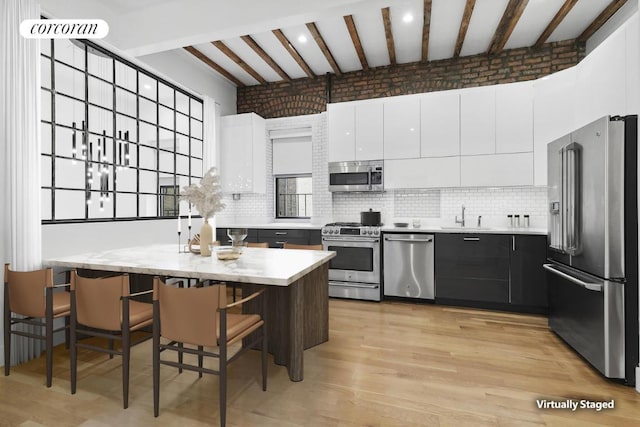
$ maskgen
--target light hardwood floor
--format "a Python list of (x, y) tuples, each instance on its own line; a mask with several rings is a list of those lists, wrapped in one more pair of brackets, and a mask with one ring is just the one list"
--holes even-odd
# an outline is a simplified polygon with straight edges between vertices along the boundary
[[(548, 329), (545, 317), (430, 305), (330, 300), (330, 341), (305, 352), (305, 380), (298, 383), (289, 382), (285, 368), (269, 363), (268, 390), (261, 392), (258, 351), (249, 352), (231, 365), (229, 374), (227, 425), (250, 426), (498, 426), (521, 425), (592, 426), (597, 425), (640, 426), (640, 395), (633, 389), (603, 379)], [(130, 407), (123, 411), (121, 400), (121, 366), (119, 357), (109, 361), (106, 355), (82, 351), (79, 355), (78, 392), (73, 396), (69, 393), (68, 354), (61, 345), (55, 349), (53, 388), (45, 388), (44, 362), (41, 358), (12, 369), (10, 377), (0, 376), (0, 425), (51, 426), (161, 425), (166, 426), (218, 425), (218, 378), (187, 372), (179, 375), (175, 369), (163, 366), (160, 417), (153, 418), (150, 341), (133, 349), (130, 400)], [(559, 399), (615, 400), (615, 409), (598, 412), (591, 410), (542, 410), (537, 408), (536, 399)]]

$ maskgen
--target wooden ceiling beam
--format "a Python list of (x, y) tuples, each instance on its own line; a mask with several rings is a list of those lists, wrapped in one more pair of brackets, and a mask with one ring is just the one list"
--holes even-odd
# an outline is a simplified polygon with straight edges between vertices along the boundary
[(388, 51), (390, 60), (390, 65), (396, 65), (396, 61), (395, 48), (391, 25), (390, 14), (390, 9), (391, 8), (387, 7), (382, 9), (382, 14), (387, 44)]
[(249, 74), (261, 84), (265, 84), (268, 82), (262, 76), (244, 61), (227, 46), (221, 41), (213, 41), (212, 44), (244, 70), (246, 72)]
[(250, 35), (245, 35), (240, 37), (252, 50), (280, 76), (283, 80), (287, 81), (291, 80), (290, 76), (277, 64), (273, 58), (264, 51)]
[(309, 30), (316, 43), (327, 60), (336, 75), (340, 76), (342, 73), (336, 61), (326, 43), (320, 33), (315, 23), (311, 22), (306, 24), (307, 29)]
[(507, 6), (490, 44), (488, 51), (489, 54), (497, 54), (501, 52), (506, 44), (528, 3), (528, 0), (510, 0)]
[(458, 34), (458, 36), (455, 47), (454, 52), (454, 57), (459, 57), (466, 35), (471, 17), (475, 6), (476, 0), (467, 0), (466, 3)]
[(363, 70), (367, 71), (369, 67), (357, 30), (352, 15), (348, 15), (343, 17), (353, 44), (361, 64)]
[(422, 62), (427, 62), (428, 60), (429, 39), (430, 33), (431, 9), (432, 9), (432, 0), (424, 0), (423, 11), (424, 11), (423, 16), (422, 46), (422, 51), (421, 58)]
[(289, 41), (284, 34), (280, 29), (272, 30), (272, 32), (302, 69), (306, 73), (308, 77), (314, 78), (316, 76), (313, 72), (309, 66), (304, 60), (295, 48)]
[(625, 4), (627, 0), (613, 0), (583, 32), (583, 33), (575, 39), (579, 42), (584, 42), (592, 36), (596, 31), (602, 27), (602, 25)]
[(564, 3), (539, 37), (533, 46), (535, 48), (540, 48), (546, 41), (553, 32), (564, 19), (579, 0), (565, 0)]
[(246, 85), (235, 77), (233, 75), (213, 61), (208, 57), (193, 46), (182, 47), (190, 53), (211, 68), (235, 84), (239, 87), (243, 87)]

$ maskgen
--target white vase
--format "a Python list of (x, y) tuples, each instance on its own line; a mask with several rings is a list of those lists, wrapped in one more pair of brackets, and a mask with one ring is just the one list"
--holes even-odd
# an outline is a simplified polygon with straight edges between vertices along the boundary
[(212, 228), (207, 219), (205, 219), (200, 230), (200, 250), (202, 256), (211, 256), (211, 252), (210, 245), (213, 241)]

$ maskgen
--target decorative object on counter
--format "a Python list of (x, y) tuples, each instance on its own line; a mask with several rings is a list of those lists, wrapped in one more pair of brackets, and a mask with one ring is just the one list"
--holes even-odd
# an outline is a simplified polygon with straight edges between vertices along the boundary
[(530, 215), (526, 214), (524, 216), (523, 223), (524, 221), (523, 226), (527, 228), (530, 226)]
[(380, 211), (373, 211), (370, 207), (369, 211), (364, 211), (359, 214), (361, 219), (360, 223), (364, 226), (381, 226), (381, 215)]
[(200, 236), (199, 234), (195, 234), (192, 239), (191, 238), (188, 242), (188, 250), (193, 253), (196, 254), (200, 254)]
[(232, 260), (237, 260), (240, 256), (244, 249), (244, 245), (236, 245), (232, 246), (222, 246), (215, 248), (217, 259), (225, 261)]
[(421, 223), (420, 219), (413, 219), (413, 220), (412, 224), (414, 228), (419, 228), (421, 227)]
[(226, 206), (222, 202), (222, 191), (218, 176), (216, 172), (216, 168), (212, 166), (204, 175), (200, 182), (200, 185), (192, 184), (182, 189), (180, 199), (185, 200), (194, 205), (203, 219), (203, 224), (200, 231), (200, 254), (203, 256), (210, 256), (211, 252), (209, 246), (213, 240), (213, 233), (211, 225), (208, 223), (208, 219), (212, 217), (218, 212), (222, 210)]
[(521, 227), (520, 226), (520, 215), (516, 215), (518, 214), (514, 215), (514, 226), (517, 228)]
[(405, 222), (395, 222), (393, 223), (394, 227), (403, 228), (409, 227), (408, 226), (409, 224)]
[(480, 228), (482, 227), (481, 223), (482, 221), (482, 217), (483, 216), (479, 215), (477, 221), (477, 227)]
[(507, 215), (508, 222), (508, 226), (511, 227), (515, 226), (514, 225), (514, 221), (513, 216), (514, 215), (511, 214)]

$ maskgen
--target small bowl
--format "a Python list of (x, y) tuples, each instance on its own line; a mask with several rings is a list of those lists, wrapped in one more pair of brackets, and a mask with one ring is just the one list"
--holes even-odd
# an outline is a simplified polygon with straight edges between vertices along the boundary
[(241, 256), (243, 247), (241, 246), (221, 246), (215, 248), (216, 255), (219, 260), (227, 261), (228, 260), (236, 260)]
[(408, 227), (409, 224), (405, 222), (395, 222), (394, 224), (393, 222), (394, 227), (404, 228)]

